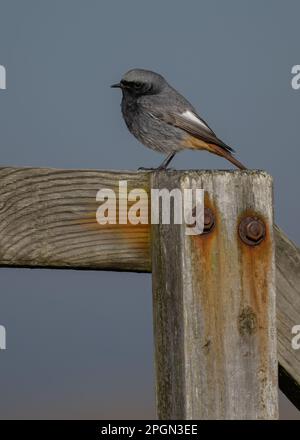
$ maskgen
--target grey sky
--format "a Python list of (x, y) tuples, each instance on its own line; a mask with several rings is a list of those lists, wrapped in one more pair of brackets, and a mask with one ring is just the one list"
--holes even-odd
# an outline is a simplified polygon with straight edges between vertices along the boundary
[[(291, 67), (299, 63), (299, 1), (256, 0), (150, 1), (42, 0), (0, 0), (0, 63), (7, 69), (7, 91), (0, 90), (1, 165), (38, 166), (70, 168), (135, 169), (140, 166), (155, 166), (161, 162), (162, 156), (141, 146), (127, 131), (120, 114), (120, 93), (109, 88), (128, 68), (141, 67), (157, 71), (188, 98), (218, 135), (237, 150), (237, 157), (250, 168), (265, 169), (275, 177), (275, 220), (295, 243), (300, 244), (299, 204), (295, 202), (299, 185), (299, 120), (300, 92), (291, 88)], [(125, 418), (154, 416), (151, 297), (151, 276), (143, 274), (1, 269), (0, 322), (7, 330), (7, 351), (0, 351), (0, 418), (14, 417)], [(230, 168), (230, 163), (206, 153), (186, 151), (175, 158), (173, 166), (180, 168)], [(289, 415), (298, 413), (289, 408)]]

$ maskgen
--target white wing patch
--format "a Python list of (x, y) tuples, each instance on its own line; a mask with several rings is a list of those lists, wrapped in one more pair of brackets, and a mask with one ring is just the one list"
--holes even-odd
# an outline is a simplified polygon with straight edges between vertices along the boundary
[(147, 113), (151, 116), (149, 117), (153, 117), (151, 118), (158, 120), (160, 119), (154, 115), (150, 112)]
[(200, 125), (206, 129), (207, 130), (211, 132), (210, 128), (200, 119), (192, 112), (190, 110), (186, 110), (186, 111), (182, 113), (182, 116), (188, 120), (189, 120)]

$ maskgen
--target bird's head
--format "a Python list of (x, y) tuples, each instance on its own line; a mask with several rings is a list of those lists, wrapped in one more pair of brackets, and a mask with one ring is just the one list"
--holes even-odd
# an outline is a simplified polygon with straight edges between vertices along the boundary
[(152, 95), (160, 93), (167, 84), (165, 80), (161, 75), (151, 71), (140, 69), (132, 69), (127, 72), (122, 78), (120, 82), (111, 86), (113, 88), (121, 88), (124, 96), (138, 97), (144, 95)]

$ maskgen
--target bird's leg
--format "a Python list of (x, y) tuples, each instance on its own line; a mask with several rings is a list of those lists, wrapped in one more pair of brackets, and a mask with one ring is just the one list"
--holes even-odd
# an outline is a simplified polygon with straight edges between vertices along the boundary
[(174, 157), (176, 153), (174, 152), (172, 153), (170, 153), (164, 160), (158, 168), (151, 168), (139, 167), (138, 170), (145, 171), (163, 170), (167, 169), (167, 167), (171, 161)]
[(167, 167), (171, 161), (174, 157), (176, 153), (177, 152), (173, 152), (168, 155), (157, 169), (158, 170), (166, 170), (167, 168)]

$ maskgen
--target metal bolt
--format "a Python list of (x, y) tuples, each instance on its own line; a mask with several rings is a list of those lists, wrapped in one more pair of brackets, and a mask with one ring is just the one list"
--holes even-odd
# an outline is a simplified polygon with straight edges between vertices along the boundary
[[(211, 209), (209, 208), (204, 208), (204, 226), (202, 234), (206, 234), (212, 231), (215, 225), (215, 220), (214, 215)], [(192, 215), (195, 216), (196, 214), (196, 208), (193, 208)], [(188, 226), (190, 227), (195, 227), (196, 223), (196, 221), (191, 225)]]
[(206, 234), (212, 231), (215, 225), (215, 220), (213, 212), (210, 208), (205, 207), (204, 210), (204, 225), (203, 234)]
[(242, 219), (239, 225), (239, 235), (243, 242), (249, 245), (254, 246), (259, 244), (265, 237), (266, 233), (266, 229), (265, 225), (262, 220), (256, 217), (246, 217)]

